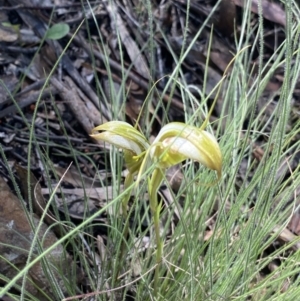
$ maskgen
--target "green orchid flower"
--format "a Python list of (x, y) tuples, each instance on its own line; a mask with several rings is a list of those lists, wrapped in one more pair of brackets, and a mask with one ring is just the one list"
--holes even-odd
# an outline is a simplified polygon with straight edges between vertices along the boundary
[[(154, 278), (154, 291), (156, 295), (158, 289), (159, 265), (162, 259), (163, 245), (162, 240), (160, 236), (159, 221), (161, 206), (158, 204), (157, 195), (158, 190), (164, 178), (166, 169), (187, 159), (191, 159), (199, 162), (208, 168), (216, 171), (219, 180), (221, 176), (222, 162), (222, 155), (216, 138), (211, 134), (203, 129), (177, 122), (173, 122), (168, 124), (163, 127), (151, 145), (143, 134), (126, 122), (118, 121), (111, 121), (94, 128), (91, 135), (93, 138), (102, 140), (122, 149), (124, 153), (125, 164), (129, 172), (125, 180), (125, 188), (127, 188), (134, 182), (134, 175), (138, 177), (137, 182), (138, 184), (141, 174), (150, 163), (154, 163), (154, 169), (148, 180), (148, 188), (150, 204), (150, 208), (152, 213), (157, 246), (156, 255), (156, 266)], [(123, 201), (123, 213), (126, 218), (127, 207), (130, 194), (128, 192)], [(125, 224), (125, 232), (127, 236), (128, 224)]]
[(124, 153), (124, 157), (126, 166), (129, 172), (133, 175), (137, 173), (143, 160), (143, 154), (150, 146), (146, 138), (141, 133), (128, 123), (120, 121), (111, 121), (94, 128), (90, 136), (98, 140), (102, 140), (122, 149), (123, 149)]
[(153, 147), (150, 152), (152, 159), (159, 158), (159, 164), (161, 168), (166, 169), (179, 163), (187, 159), (198, 161), (208, 168), (217, 171), (218, 177), (219, 179), (221, 175), (222, 159), (221, 152), (217, 141), (213, 135), (208, 132), (193, 126), (178, 122), (172, 122), (163, 127), (156, 138), (153, 142)]
[(145, 159), (146, 152), (150, 150), (150, 156), (152, 160), (158, 162), (159, 167), (164, 170), (187, 159), (198, 161), (208, 168), (217, 171), (219, 179), (221, 175), (222, 159), (221, 152), (217, 141), (213, 135), (208, 132), (193, 126), (178, 122), (172, 122), (163, 127), (153, 142), (151, 147), (144, 135), (128, 123), (120, 121), (110, 121), (93, 129), (91, 137), (107, 142), (119, 148), (123, 149), (124, 153), (125, 164), (130, 174), (134, 175), (139, 172)]

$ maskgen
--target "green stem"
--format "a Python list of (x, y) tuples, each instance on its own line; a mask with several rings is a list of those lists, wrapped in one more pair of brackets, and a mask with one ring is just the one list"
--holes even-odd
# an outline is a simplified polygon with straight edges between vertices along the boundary
[[(116, 264), (117, 264), (117, 269), (114, 278), (116, 282), (119, 275), (122, 264), (122, 260), (124, 256), (126, 249), (126, 242), (128, 237), (129, 229), (129, 221), (127, 211), (128, 204), (130, 197), (131, 193), (131, 189), (130, 189), (122, 201), (122, 212), (124, 223), (123, 236), (121, 242), (121, 244), (119, 244), (118, 252)], [(125, 179), (124, 186), (124, 190), (125, 190), (129, 187), (130, 187), (133, 182), (133, 175), (129, 172)]]
[(150, 206), (153, 217), (154, 226), (156, 242), (157, 247), (156, 254), (156, 264), (154, 278), (154, 298), (156, 298), (158, 294), (158, 289), (160, 269), (160, 265), (162, 260), (163, 250), (163, 244), (162, 239), (160, 235), (160, 225), (159, 227), (160, 219), (160, 213), (161, 207), (158, 203), (157, 197), (157, 193), (160, 185), (163, 179), (163, 174), (161, 170), (157, 168), (153, 173), (151, 179), (149, 183), (149, 188)]

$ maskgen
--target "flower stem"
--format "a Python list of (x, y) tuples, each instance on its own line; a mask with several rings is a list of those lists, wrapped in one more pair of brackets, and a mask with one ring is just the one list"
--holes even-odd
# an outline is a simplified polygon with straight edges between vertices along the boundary
[[(129, 220), (127, 212), (128, 203), (130, 198), (131, 192), (131, 188), (126, 195), (124, 197), (122, 201), (122, 214), (124, 223), (123, 236), (121, 242), (119, 245), (117, 259), (116, 264), (117, 262), (117, 268), (114, 279), (116, 282), (120, 272), (121, 267), (122, 265), (122, 260), (125, 254), (126, 248), (126, 241), (128, 237), (129, 231)], [(125, 179), (124, 186), (125, 191), (133, 182), (133, 175), (129, 172)]]
[(161, 170), (157, 168), (153, 173), (149, 185), (150, 206), (153, 217), (155, 235), (157, 248), (156, 253), (156, 264), (154, 278), (154, 298), (156, 298), (158, 294), (159, 289), (158, 288), (159, 280), (160, 266), (162, 258), (163, 252), (163, 244), (162, 239), (160, 235), (160, 215), (161, 205), (158, 204), (157, 195), (158, 189), (163, 179), (163, 175)]

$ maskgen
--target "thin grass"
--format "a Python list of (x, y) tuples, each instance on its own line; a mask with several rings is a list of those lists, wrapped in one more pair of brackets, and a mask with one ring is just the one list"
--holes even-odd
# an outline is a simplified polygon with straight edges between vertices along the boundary
[[(286, 161), (290, 162), (299, 151), (299, 142), (291, 142), (299, 133), (300, 121), (288, 128), (294, 86), (299, 77), (299, 53), (293, 41), (299, 39), (299, 29), (292, 23), (291, 18), (299, 19), (299, 13), (292, 0), (285, 3), (287, 15), (286, 39), (269, 61), (263, 63), (263, 18), (259, 18), (257, 34), (250, 49), (242, 52), (236, 59), (222, 91), (223, 105), (221, 114), (213, 126), (219, 137), (224, 159), (222, 180), (213, 187), (206, 187), (204, 183), (214, 182), (214, 174), (189, 163), (182, 167), (185, 183), (173, 197), (174, 201), (161, 216), (165, 244), (160, 277), (160, 291), (156, 300), (273, 300), (296, 300), (300, 294), (299, 281), (299, 251), (290, 251), (295, 242), (278, 245), (279, 232), (285, 228), (296, 209), (297, 200), (292, 197), (300, 182), (299, 168), (288, 177), (278, 176), (278, 168)], [(105, 163), (112, 175), (111, 185), (115, 187), (115, 198), (98, 212), (84, 219), (80, 225), (76, 226), (69, 223), (70, 230), (49, 249), (41, 251), (39, 256), (29, 262), (26, 268), (0, 290), (0, 295), (4, 294), (22, 278), (35, 263), (43, 258), (58, 244), (72, 243), (75, 255), (86, 274), (91, 287), (99, 300), (124, 300), (128, 291), (135, 295), (133, 300), (153, 300), (153, 270), (155, 266), (155, 249), (151, 219), (148, 214), (141, 215), (137, 213), (150, 210), (143, 200), (148, 189), (142, 183), (136, 190), (130, 213), (134, 218), (135, 228), (126, 240), (127, 252), (118, 264), (123, 267), (124, 276), (116, 280), (114, 274), (118, 273), (115, 260), (118, 256), (124, 226), (120, 217), (121, 200), (126, 193), (119, 190), (123, 162), (116, 149), (112, 149)], [(163, 105), (163, 95), (168, 92), (171, 96), (179, 85), (185, 110), (185, 120), (190, 124), (200, 125), (199, 116), (205, 109), (207, 99), (202, 91), (198, 100), (193, 98), (185, 81), (182, 66), (185, 57), (204, 29), (205, 22), (188, 47), (184, 46), (178, 58), (162, 31), (167, 46), (176, 64), (174, 71), (168, 78), (164, 91), (156, 101), (156, 109), (152, 118), (147, 104), (142, 121), (150, 123), (142, 125), (150, 132), (159, 107), (163, 107), (166, 113), (163, 122), (167, 122), (169, 106)], [(94, 218), (108, 211), (107, 252), (99, 270), (95, 260), (92, 264), (83, 254), (84, 242), (78, 243), (78, 237), (91, 232), (89, 228)], [(277, 107), (263, 123), (264, 108), (258, 113), (256, 109), (265, 87), (275, 70), (284, 66), (285, 78)], [(99, 83), (98, 88), (99, 98), (112, 108), (110, 113), (117, 119), (123, 119), (124, 115), (120, 113), (120, 99), (125, 99), (126, 94), (125, 83), (127, 76), (125, 69), (122, 75), (124, 81), (119, 91), (115, 90), (111, 69), (106, 61), (105, 66), (111, 87), (111, 100), (107, 99)], [(56, 172), (48, 159), (47, 149), (38, 146), (34, 123), (35, 117), (30, 121), (21, 115), (30, 130), (30, 149), (37, 149), (47, 176)], [(250, 25), (250, 9), (245, 9), (241, 29), (243, 39), (236, 40), (236, 53), (248, 44), (255, 31)], [(80, 172), (79, 156), (83, 156), (97, 169), (91, 157), (76, 149), (68, 140), (69, 156)], [(260, 146), (264, 149), (264, 156), (259, 164), (252, 159), (253, 145), (262, 135), (266, 142)], [(254, 50), (258, 46), (260, 50), (259, 70), (258, 75), (252, 74), (250, 63)], [(153, 31), (151, 26), (147, 49), (151, 51), (150, 71), (154, 69), (154, 59), (155, 43)], [(171, 237), (167, 236), (175, 209), (180, 215)], [(152, 20), (151, 2), (147, 1), (145, 14)], [(69, 283), (71, 295), (80, 294), (74, 283)], [(268, 270), (269, 265), (280, 260), (280, 265), (273, 271)], [(121, 41), (117, 33), (122, 66), (124, 66)], [(49, 205), (53, 200), (60, 187), (56, 187), (50, 197)], [(57, 283), (56, 301), (63, 298)], [(211, 235), (207, 231), (209, 222), (212, 217), (213, 223)], [(59, 110), (55, 110), (62, 128), (64, 127)], [(243, 179), (239, 180), (242, 165), (246, 167)], [(148, 240), (150, 231), (150, 245), (146, 248), (142, 240)], [(91, 254), (98, 254), (97, 250), (91, 242)], [(98, 28), (101, 45), (106, 44)], [(141, 226), (146, 219), (149, 225), (146, 229)], [(183, 33), (187, 36), (188, 18)], [(149, 105), (155, 96), (154, 92), (148, 100)], [(53, 143), (48, 137), (44, 142)], [(1, 150), (1, 154), (5, 161), (5, 153)], [(106, 48), (98, 45), (104, 53)], [(144, 180), (151, 170), (143, 175)], [(204, 87), (207, 80), (205, 72)], [(248, 128), (243, 126), (247, 120)], [(29, 148), (29, 166), (31, 153)], [(269, 103), (274, 100), (270, 96)]]

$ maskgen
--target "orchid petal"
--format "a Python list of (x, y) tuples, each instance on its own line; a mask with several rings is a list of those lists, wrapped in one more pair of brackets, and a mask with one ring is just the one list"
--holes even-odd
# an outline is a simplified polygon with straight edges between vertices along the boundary
[(221, 176), (222, 158), (221, 152), (217, 141), (213, 135), (196, 127), (187, 125), (183, 123), (173, 122), (163, 127), (156, 138), (153, 143), (153, 147), (150, 152), (151, 158), (160, 157), (159, 165), (164, 169), (179, 163), (188, 158), (194, 160), (198, 161), (208, 168), (217, 171), (219, 177)]
[(144, 157), (143, 152), (144, 154), (150, 145), (146, 139), (141, 133), (128, 123), (120, 121), (110, 121), (94, 128), (90, 136), (96, 139), (105, 141), (115, 146), (124, 150), (124, 157), (126, 166), (130, 173), (134, 174), (138, 172), (143, 161)]
[[(138, 155), (148, 149), (149, 145), (148, 141), (146, 139), (139, 131), (129, 124), (125, 122), (119, 121), (111, 121), (94, 128), (90, 136), (96, 139), (103, 140), (117, 146), (131, 151), (135, 154)], [(109, 135), (116, 135), (115, 138), (109, 141)], [(121, 137), (121, 135), (124, 140), (120, 141), (117, 136)], [(101, 133), (97, 133), (97, 131), (104, 131)], [(124, 142), (128, 139), (128, 144)], [(123, 143), (124, 147), (122, 145), (117, 143)], [(106, 140), (102, 139), (105, 138)]]

